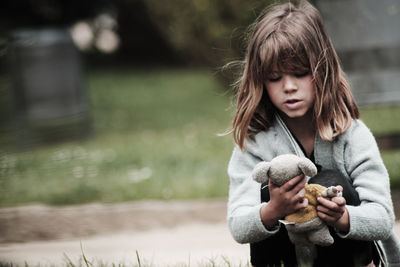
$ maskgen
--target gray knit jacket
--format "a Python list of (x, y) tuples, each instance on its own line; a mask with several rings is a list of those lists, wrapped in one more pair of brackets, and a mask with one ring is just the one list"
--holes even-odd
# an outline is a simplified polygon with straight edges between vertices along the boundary
[[(350, 180), (360, 197), (361, 205), (356, 207), (347, 205), (350, 221), (350, 229), (347, 235), (338, 235), (344, 238), (363, 240), (374, 240), (378, 247), (385, 266), (400, 266), (400, 242), (393, 231), (394, 219), (393, 205), (390, 192), (389, 177), (380, 155), (376, 142), (372, 134), (362, 121), (356, 119), (347, 131), (330, 142), (322, 140), (317, 133), (315, 140), (314, 153), (316, 164), (321, 165), (323, 169), (334, 169), (339, 171)], [(251, 243), (263, 240), (277, 233), (281, 225), (270, 231), (265, 228), (260, 217), (260, 207), (265, 204), (260, 202), (260, 185), (251, 178), (252, 169), (259, 161), (269, 161), (276, 156), (289, 153), (304, 156), (302, 150), (280, 117), (276, 116), (275, 122), (268, 130), (260, 132), (247, 142), (245, 151), (235, 146), (228, 168), (230, 179), (229, 198), (227, 215), (228, 225), (234, 239), (240, 243)]]

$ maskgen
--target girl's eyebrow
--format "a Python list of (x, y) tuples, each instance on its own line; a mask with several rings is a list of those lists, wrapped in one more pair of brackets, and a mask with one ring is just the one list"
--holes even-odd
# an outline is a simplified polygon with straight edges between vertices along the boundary
[(268, 77), (273, 76), (277, 76), (278, 74), (278, 76), (282, 74), (282, 72), (276, 71), (272, 71), (274, 72), (269, 72), (266, 76)]
[(280, 69), (276, 68), (273, 69), (268, 72), (268, 74), (272, 74), (281, 73), (282, 71)]

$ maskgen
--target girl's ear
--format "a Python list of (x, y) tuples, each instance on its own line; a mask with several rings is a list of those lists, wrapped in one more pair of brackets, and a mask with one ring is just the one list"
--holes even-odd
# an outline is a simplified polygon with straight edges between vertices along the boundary
[(317, 173), (317, 169), (313, 162), (307, 158), (301, 158), (298, 163), (298, 166), (300, 169), (306, 176), (311, 177), (315, 176)]
[(268, 177), (268, 172), (272, 163), (268, 162), (262, 161), (255, 166), (252, 172), (252, 176), (254, 180), (260, 183), (263, 183), (267, 181)]

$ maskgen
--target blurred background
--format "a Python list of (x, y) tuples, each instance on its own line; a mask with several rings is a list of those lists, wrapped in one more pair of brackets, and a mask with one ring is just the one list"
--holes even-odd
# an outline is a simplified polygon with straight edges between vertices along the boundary
[[(246, 46), (247, 28), (271, 1), (249, 0), (175, 0), (167, 2), (152, 0), (103, 0), (99, 1), (79, 0), (2, 0), (0, 6), (0, 205), (4, 207), (38, 203), (53, 205), (66, 205), (92, 202), (113, 203), (146, 199), (192, 199), (227, 198), (229, 184), (226, 169), (233, 145), (231, 136), (217, 136), (229, 129), (234, 108), (232, 84), (239, 70), (222, 68), (226, 63), (242, 59)], [(361, 116), (376, 136), (390, 174), (393, 189), (400, 189), (400, 87), (400, 2), (395, 0), (314, 0), (314, 4), (320, 9), (353, 89), (357, 101), (361, 108)]]

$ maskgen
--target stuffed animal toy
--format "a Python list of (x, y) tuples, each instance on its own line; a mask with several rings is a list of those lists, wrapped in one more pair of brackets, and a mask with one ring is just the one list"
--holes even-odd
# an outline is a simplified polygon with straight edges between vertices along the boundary
[[(311, 244), (323, 246), (328, 246), (333, 244), (334, 240), (329, 231), (327, 226), (317, 215), (316, 207), (318, 202), (316, 198), (321, 197), (330, 198), (338, 195), (337, 187), (331, 187), (327, 188), (317, 184), (307, 184), (306, 182), (305, 187), (306, 191), (305, 196), (308, 200), (308, 205), (307, 207), (285, 217), (285, 224), (290, 240), (295, 246)], [(317, 174), (317, 169), (313, 162), (306, 158), (290, 154), (286, 154), (275, 157), (271, 162), (260, 162), (254, 167), (252, 175), (254, 180), (260, 183), (266, 182), (269, 177), (270, 181), (279, 187), (291, 179), (301, 174), (311, 177)]]

